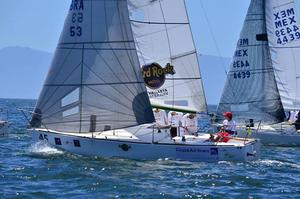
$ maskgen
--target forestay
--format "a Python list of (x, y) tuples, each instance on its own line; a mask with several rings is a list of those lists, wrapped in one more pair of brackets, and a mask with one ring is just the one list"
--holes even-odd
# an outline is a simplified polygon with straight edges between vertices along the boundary
[(133, 31), (139, 58), (143, 72), (144, 78), (152, 105), (167, 108), (176, 109), (176, 108), (187, 111), (207, 112), (207, 107), (203, 89), (196, 49), (194, 43), (184, 0), (128, 0)]
[(285, 110), (300, 110), (300, 38), (300, 28), (299, 19), (296, 10), (295, 4), (293, 0), (274, 0), (272, 1), (266, 1), (266, 13), (268, 35), (271, 52), (272, 61), (275, 72), (276, 81), (283, 105)]
[(32, 127), (45, 127), (54, 130), (68, 132), (90, 132), (122, 128), (147, 123), (154, 122), (154, 119), (150, 103), (141, 73), (140, 68), (129, 19), (127, 0), (73, 0), (64, 27), (52, 64), (45, 83), (37, 104), (33, 118), (31, 122)]
[(257, 120), (261, 120), (264, 122), (281, 122), (284, 118), (284, 113), (276, 83), (269, 50), (265, 19), (265, 0), (252, 0), (238, 41), (237, 46), (230, 69), (217, 112), (219, 116), (226, 111), (233, 111), (236, 120), (246, 120), (251, 118)]

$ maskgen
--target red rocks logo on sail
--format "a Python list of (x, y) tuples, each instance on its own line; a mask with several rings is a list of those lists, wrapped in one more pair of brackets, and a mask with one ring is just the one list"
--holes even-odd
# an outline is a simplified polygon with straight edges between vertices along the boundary
[(174, 66), (169, 63), (166, 64), (165, 68), (164, 68), (160, 65), (157, 63), (152, 63), (150, 64), (144, 65), (142, 68), (143, 76), (146, 86), (152, 89), (158, 89), (164, 84), (166, 77), (167, 74), (174, 75), (175, 73)]

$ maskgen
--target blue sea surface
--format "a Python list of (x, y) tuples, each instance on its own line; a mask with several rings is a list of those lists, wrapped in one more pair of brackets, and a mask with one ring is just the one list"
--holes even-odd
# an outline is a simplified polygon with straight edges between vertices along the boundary
[(43, 143), (34, 143), (31, 139), (29, 132), (26, 128), (27, 122), (20, 111), (16, 110), (16, 107), (23, 108), (32, 107), (36, 104), (34, 100), (1, 100), (0, 107), (8, 110), (11, 124), (11, 132), (8, 136), (0, 137), (0, 198), (104, 198), (223, 198), (300, 198), (300, 148), (262, 147), (262, 155), (259, 161), (241, 163), (235, 162), (201, 163), (166, 160), (146, 161), (138, 161), (114, 158), (108, 159), (81, 156), (58, 150)]

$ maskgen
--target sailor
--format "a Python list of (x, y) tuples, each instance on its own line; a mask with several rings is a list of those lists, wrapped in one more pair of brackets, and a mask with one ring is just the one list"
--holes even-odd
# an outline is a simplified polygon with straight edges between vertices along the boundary
[(182, 115), (182, 114), (183, 113), (173, 111), (169, 112), (168, 116), (168, 120), (171, 127), (170, 131), (171, 137), (172, 138), (178, 136), (180, 136), (180, 130)]
[(295, 123), (293, 123), (296, 129), (296, 131), (300, 130), (300, 111), (298, 111), (296, 117), (297, 119), (293, 122)]
[(233, 119), (233, 115), (232, 112), (226, 112), (222, 115), (226, 118), (225, 119), (223, 122), (222, 130), (223, 130), (227, 132), (231, 135), (237, 134), (236, 133), (236, 123)]
[(187, 135), (196, 135), (198, 129), (197, 124), (197, 119), (195, 115), (196, 114), (190, 113), (184, 115), (181, 122), (182, 122), (182, 126), (184, 130), (184, 134)]
[(157, 108), (156, 107), (153, 111), (156, 123), (159, 126), (166, 126), (168, 125), (168, 121), (167, 116), (165, 111)]
[(288, 122), (289, 124), (293, 124), (298, 118), (297, 115), (298, 117), (298, 112), (300, 111), (290, 111), (289, 114)]

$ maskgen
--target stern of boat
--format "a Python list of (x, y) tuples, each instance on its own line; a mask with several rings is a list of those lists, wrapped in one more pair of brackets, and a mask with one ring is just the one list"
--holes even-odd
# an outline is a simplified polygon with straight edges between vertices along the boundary
[(260, 157), (261, 142), (260, 139), (250, 139), (246, 142), (245, 143), (245, 149), (244, 153), (245, 161), (249, 161), (258, 160)]
[(252, 161), (256, 160), (260, 158), (260, 148), (261, 144), (259, 139), (252, 139), (236, 138), (232, 138), (230, 141), (224, 144), (223, 145), (227, 144), (229, 146), (225, 147), (222, 147), (221, 148), (222, 144), (217, 144), (221, 147), (220, 149), (220, 155), (219, 160), (222, 161), (243, 161), (241, 162), (248, 161)]

